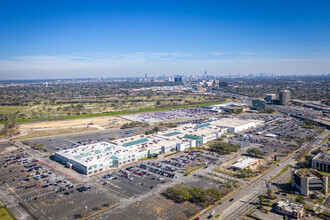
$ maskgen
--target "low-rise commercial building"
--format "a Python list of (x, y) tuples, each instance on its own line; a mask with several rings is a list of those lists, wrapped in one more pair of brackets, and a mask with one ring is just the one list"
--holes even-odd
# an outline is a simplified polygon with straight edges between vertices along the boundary
[(304, 206), (293, 203), (289, 201), (278, 201), (276, 207), (276, 212), (277, 212), (286, 216), (298, 219), (300, 219), (303, 217), (304, 213)]
[(308, 170), (304, 169), (296, 170), (293, 169), (291, 172), (291, 181), (292, 179), (291, 185), (292, 187), (297, 189), (300, 193), (301, 194), (305, 196), (308, 196), (312, 194), (320, 193), (323, 188), (327, 193), (328, 189), (328, 176), (320, 174), (317, 170), (313, 169)]
[[(94, 174), (105, 170), (122, 166), (148, 156), (155, 155), (160, 155), (175, 151), (183, 151), (189, 148), (193, 148), (197, 146), (201, 146), (220, 137), (229, 130), (228, 125), (233, 122), (226, 119), (226, 122), (222, 122), (221, 126), (217, 125), (216, 121), (198, 125), (194, 124), (186, 124), (182, 126), (170, 129), (165, 132), (159, 132), (155, 134), (147, 135), (138, 135), (107, 142), (103, 142), (80, 146), (73, 147), (70, 149), (59, 151), (53, 154), (54, 160), (83, 174), (88, 175)], [(245, 129), (251, 126), (256, 126), (255, 122), (248, 121), (242, 124), (243, 120), (239, 120), (241, 126), (237, 130)], [(227, 127), (225, 126), (227, 122)]]
[(317, 169), (319, 171), (330, 172), (330, 154), (324, 153), (318, 153), (312, 160), (312, 167), (313, 169)]
[(263, 123), (263, 121), (257, 120), (244, 120), (236, 118), (222, 118), (224, 119), (219, 119), (221, 120), (211, 122), (213, 125), (221, 127), (228, 128), (228, 132), (234, 133), (238, 132), (252, 128), (254, 128)]
[(250, 168), (259, 164), (260, 162), (260, 160), (255, 158), (249, 157), (245, 157), (247, 156), (243, 157), (239, 159), (234, 163), (232, 165), (233, 168), (236, 169), (241, 169), (239, 170), (246, 168)]

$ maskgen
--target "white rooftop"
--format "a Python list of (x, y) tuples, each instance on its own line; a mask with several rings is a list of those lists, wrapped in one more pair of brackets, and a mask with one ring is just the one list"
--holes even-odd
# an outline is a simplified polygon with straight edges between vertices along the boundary
[(223, 118), (221, 119), (216, 121), (210, 122), (211, 124), (222, 127), (238, 127), (244, 125), (246, 125), (252, 123), (258, 124), (263, 122), (264, 121), (256, 120), (246, 120), (235, 118)]
[(237, 160), (233, 165), (232, 163), (232, 167), (240, 169), (243, 169), (259, 161), (258, 159), (250, 157), (244, 157)]
[(289, 201), (278, 201), (277, 206), (280, 207), (282, 208), (280, 209), (290, 212), (295, 212), (300, 213), (304, 208), (304, 206), (303, 205), (299, 205), (291, 202)]

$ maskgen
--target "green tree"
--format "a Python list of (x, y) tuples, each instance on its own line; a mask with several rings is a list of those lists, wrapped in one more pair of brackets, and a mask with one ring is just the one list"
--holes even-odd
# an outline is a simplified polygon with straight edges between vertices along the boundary
[(270, 189), (268, 189), (267, 192), (268, 197), (271, 198), (273, 191)]
[(305, 140), (301, 139), (295, 139), (295, 141), (299, 147), (302, 147), (303, 143), (304, 145)]
[(326, 189), (324, 186), (321, 191), (322, 193), (326, 195), (327, 194)]
[(264, 196), (263, 195), (259, 195), (259, 203), (261, 206), (264, 201)]
[(264, 153), (257, 148), (251, 148), (247, 150), (246, 153), (251, 156), (260, 158), (264, 156), (266, 154)]
[(300, 203), (304, 204), (305, 202), (305, 197), (301, 195), (298, 195), (298, 196), (295, 201), (299, 203)]
[(221, 154), (227, 154), (238, 151), (241, 147), (242, 146), (234, 144), (222, 142), (221, 141), (217, 141), (215, 142), (210, 145), (212, 149)]
[(254, 175), (254, 172), (249, 168), (245, 168), (241, 170), (243, 177), (250, 177)]

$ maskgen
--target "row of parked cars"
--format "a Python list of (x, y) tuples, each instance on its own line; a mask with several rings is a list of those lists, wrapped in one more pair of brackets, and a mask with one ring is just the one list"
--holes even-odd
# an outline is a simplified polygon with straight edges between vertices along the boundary
[(175, 168), (173, 168), (169, 166), (159, 163), (155, 162), (148, 162), (148, 164), (158, 168), (160, 168), (167, 171), (174, 172), (178, 170)]
[(167, 177), (174, 178), (174, 174), (172, 173), (168, 173), (170, 172), (160, 170), (156, 168), (154, 168), (145, 164), (141, 164), (137, 167), (143, 168), (141, 169), (145, 169), (154, 173), (162, 175)]
[(168, 164), (169, 164), (173, 166), (179, 167), (180, 168), (185, 166), (185, 164), (170, 160), (166, 160), (161, 162)]

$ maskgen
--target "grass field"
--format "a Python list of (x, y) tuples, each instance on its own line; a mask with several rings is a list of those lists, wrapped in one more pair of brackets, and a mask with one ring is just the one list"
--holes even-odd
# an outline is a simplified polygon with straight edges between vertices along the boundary
[(189, 174), (197, 170), (205, 167), (207, 165), (198, 165), (200, 166), (195, 166), (190, 168), (185, 171), (184, 170), (184, 174)]
[(3, 207), (1, 203), (0, 204), (0, 219), (3, 220), (15, 220), (15, 218)]
[(5, 106), (0, 106), (0, 114), (13, 114), (24, 109), (23, 107), (19, 107)]
[[(185, 108), (192, 107), (204, 106), (208, 105), (221, 104), (224, 102), (214, 102), (210, 103), (198, 104), (183, 105), (164, 107), (156, 108), (158, 107), (140, 109), (134, 110), (129, 110), (117, 111), (98, 113), (85, 114), (73, 115), (68, 115), (60, 117), (59, 119), (71, 119), (84, 118), (91, 117), (108, 116), (121, 115), (128, 114), (143, 113), (157, 111), (163, 111), (173, 109)], [(43, 121), (47, 121), (56, 120), (56, 118), (48, 117), (43, 117), (41, 118), (32, 118), (18, 119), (17, 122), (19, 123), (32, 122)], [(3, 111), (12, 111), (12, 113), (14, 113), (20, 109), (24, 109), (20, 107), (9, 107), (7, 106), (2, 108)], [(0, 123), (4, 124), (5, 122), (6, 121), (1, 121)]]

